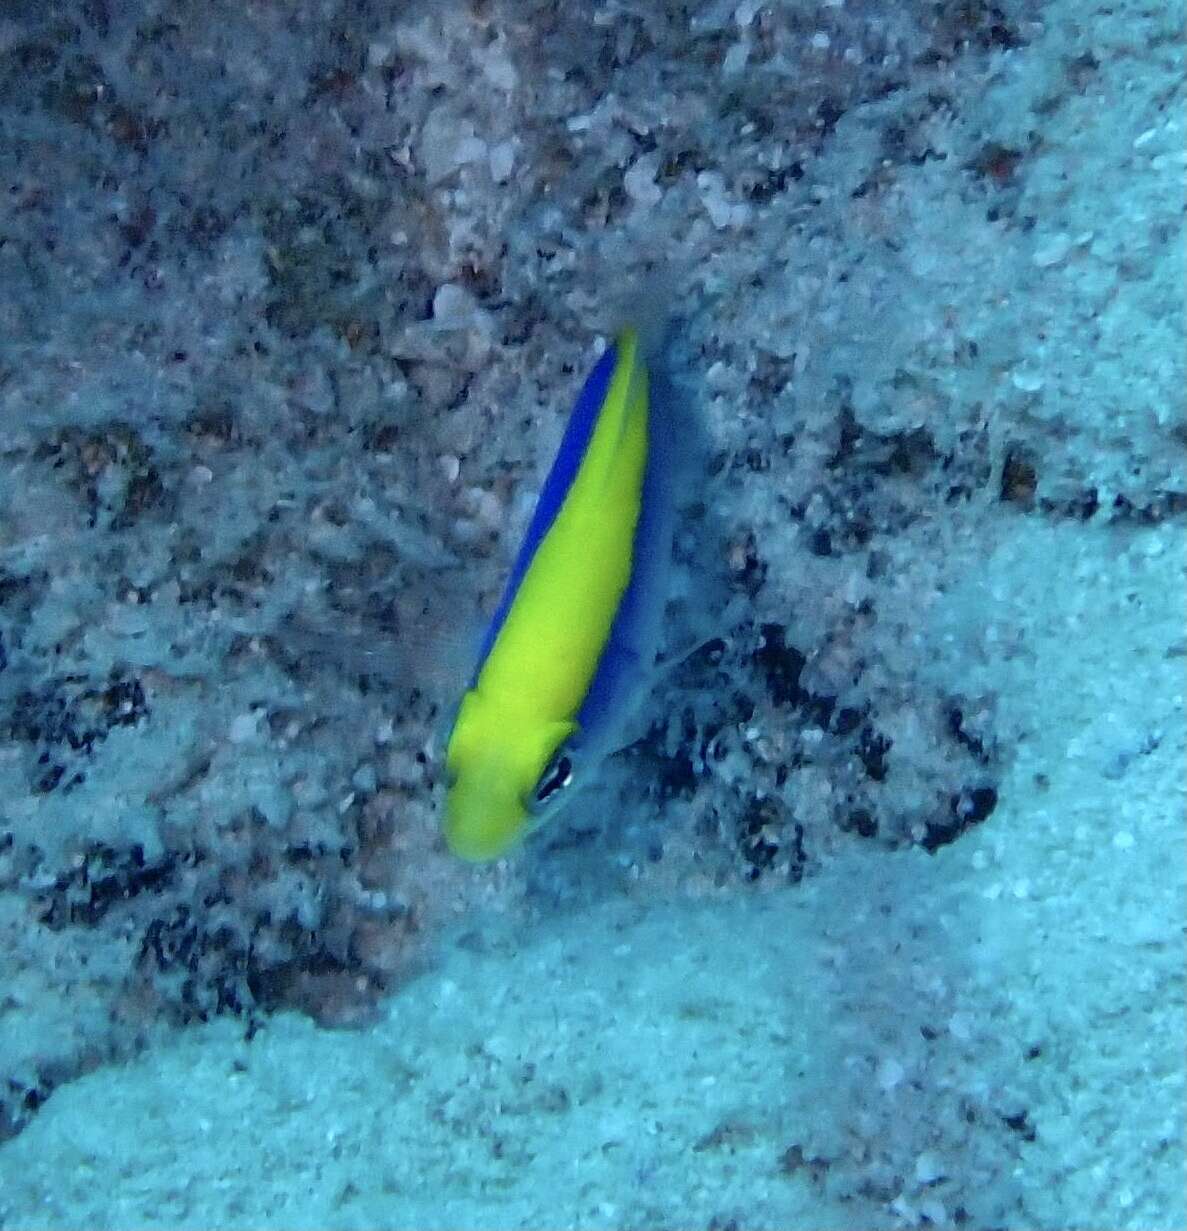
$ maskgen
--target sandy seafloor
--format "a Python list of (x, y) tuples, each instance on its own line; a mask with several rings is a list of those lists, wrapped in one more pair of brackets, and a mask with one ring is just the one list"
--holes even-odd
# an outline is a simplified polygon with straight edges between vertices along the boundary
[[(440, 1227), (850, 1227), (870, 1225), (808, 1162), (780, 1166), (786, 1151), (826, 1119), (832, 1136), (861, 1118), (866, 1102), (894, 1105), (911, 1043), (887, 1047), (882, 1071), (858, 1078), (846, 1053), (850, 1033), (879, 1030), (878, 1012), (899, 1013), (917, 981), (953, 980), (953, 1028), (975, 1041), (968, 1068), (939, 1078), (973, 1092), (1005, 1066), (1038, 1136), (1008, 1173), (987, 1167), (973, 1140), (952, 1151), (929, 1124), (900, 1126), (917, 1144), (917, 1176), (953, 1176), (1019, 1202), (1018, 1227), (1182, 1227), (1182, 682), (1165, 668), (1165, 646), (1182, 642), (1182, 536), (1160, 532), (1138, 535), (1124, 549), (1077, 529), (1018, 536), (996, 552), (991, 567), (1022, 581), (1045, 614), (1014, 671), (1029, 738), (1013, 768), (996, 824), (944, 853), (846, 858), (804, 889), (720, 904), (617, 902), (521, 931), (476, 918), (481, 947), (443, 940), (432, 970), (402, 989), (365, 1033), (330, 1033), (292, 1015), (277, 1017), (248, 1045), (239, 1023), (223, 1021), (182, 1033), (132, 1065), (104, 1068), (61, 1089), (25, 1133), (3, 1148), (6, 1226)], [(1113, 726), (1147, 723), (1166, 731), (1165, 750), (1141, 759), (1123, 781), (1103, 780), (1089, 750)], [(849, 958), (845, 946), (886, 911), (902, 937), (873, 969)], [(901, 1221), (950, 1225), (952, 1214), (922, 1187)], [(1048, 1041), (1027, 1067), (1021, 1057), (1029, 1039)], [(1051, 780), (1041, 797), (1032, 784), (1040, 766)]]
[[(561, 223), (578, 171), (555, 150), (603, 121), (565, 113), (565, 74), (534, 41), (554, 7), (332, 5), (292, 33), (274, 5), (178, 16), (166, 5), (0, 6), (3, 76), (0, 331), (0, 1063), (7, 1090), (0, 1158), (0, 1228), (854, 1228), (929, 1226), (1173, 1231), (1184, 1227), (1185, 624), (1182, 13), (1176, 5), (964, 7), (935, 55), (903, 63), (895, 88), (848, 96), (769, 200), (731, 180), (729, 115), (744, 87), (704, 85), (705, 168), (691, 175), (614, 143), (667, 129), (652, 116), (584, 148), (616, 187)], [(705, 487), (720, 526), (746, 525), (766, 582), (703, 598), (735, 645), (782, 615), (817, 696), (835, 680), (833, 611), (882, 612), (883, 632), (848, 624), (864, 676), (852, 704), (889, 734), (880, 842), (836, 830), (843, 731), (763, 699), (734, 726), (732, 752), (661, 812), (640, 765), (589, 805), (610, 836), (578, 851), (541, 840), (493, 872), (453, 868), (432, 838), (441, 786), (412, 754), (439, 747), (438, 710), (302, 678), (257, 654), (325, 571), (370, 568), (350, 529), (362, 515), (401, 569), (461, 562), (490, 598), (522, 520), (560, 421), (526, 444), (507, 389), (539, 416), (560, 351), (571, 383), (592, 354), (580, 317), (597, 299), (617, 209), (626, 250), (663, 225), (662, 258), (688, 245), (689, 383), (716, 447), (758, 461)], [(608, 51), (593, 71), (595, 94), (627, 103), (710, 36), (721, 44), (705, 71), (743, 82), (779, 38), (830, 55), (826, 23), (872, 6), (762, 4), (696, 5), (601, 4), (569, 20), (642, 70), (619, 78)], [(267, 214), (230, 206), (235, 184), (348, 179), (391, 177), (392, 207), (356, 225), (419, 274), (404, 299), (343, 326), (338, 296), (352, 266), (312, 290), (284, 266), (310, 249)], [(918, 492), (866, 499), (860, 544), (831, 552), (825, 495), (798, 503), (796, 449), (826, 458), (831, 363), (851, 372), (858, 434), (931, 443), (901, 465), (871, 466), (873, 489), (918, 479)], [(227, 816), (241, 811), (303, 860), (360, 806), (407, 819), (382, 828), (399, 881), (333, 855), (317, 888), (243, 856)], [(990, 812), (934, 841), (910, 817), (949, 789), (953, 755), (929, 726), (922, 694), (960, 695)], [(784, 806), (797, 855), (739, 863), (687, 817), (729, 819), (753, 791)], [(187, 131), (173, 81), (116, 65), (158, 39), (197, 74), (223, 55), (221, 124)], [(431, 479), (335, 466), (338, 418), (364, 436), (389, 420)], [(131, 706), (59, 755), (30, 697), (111, 698)], [(483, 226), (518, 229), (498, 295), (447, 270)], [(253, 121), (261, 91), (282, 100), (296, 79), (313, 109), (283, 138)], [(868, 134), (905, 95), (896, 142), (926, 126), (930, 155), (872, 157)], [(956, 473), (979, 440), (986, 454), (960, 498), (928, 504), (929, 467)], [(815, 234), (794, 198), (801, 183), (846, 184)], [(358, 70), (311, 68), (322, 28), (359, 49)], [(964, 367), (915, 344), (964, 329), (981, 340)], [(200, 241), (175, 224), (201, 190), (224, 210)], [(255, 608), (192, 579), (203, 558), (252, 592)], [(777, 359), (800, 400), (764, 406), (761, 376)], [(530, 289), (539, 352), (510, 380)], [(189, 891), (182, 871), (221, 863), (222, 896)], [(951, 95), (945, 117), (912, 110), (940, 72)], [(785, 731), (819, 756), (776, 776)], [(499, 211), (517, 190), (539, 195), (548, 208), (510, 220)], [(217, 142), (231, 129), (254, 151), (220, 171)], [(221, 914), (182, 943), (161, 938), (202, 908)], [(393, 933), (417, 937), (406, 967), (383, 947)], [(409, 108), (377, 137), (363, 115)], [(789, 155), (758, 125), (768, 170)], [(391, 153), (387, 172), (362, 159), (367, 145)], [(299, 135), (304, 163), (272, 164)], [(297, 524), (281, 552), (266, 526)], [(250, 915), (251, 947), (226, 941)], [(466, 46), (486, 74), (455, 69)], [(69, 64), (88, 47), (90, 85)], [(163, 363), (199, 373), (160, 379)]]

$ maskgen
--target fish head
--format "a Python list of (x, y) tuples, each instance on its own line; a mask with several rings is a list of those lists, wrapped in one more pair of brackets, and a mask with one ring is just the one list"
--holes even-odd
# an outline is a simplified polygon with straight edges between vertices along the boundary
[(577, 728), (573, 721), (537, 719), (521, 715), (484, 713), (480, 703), (468, 704), (477, 694), (469, 693), (459, 713), (447, 756), (449, 784), (445, 805), (444, 835), (450, 851), (459, 857), (476, 863), (499, 858), (557, 810), (557, 803), (572, 779), (572, 760), (564, 756), (565, 745)]

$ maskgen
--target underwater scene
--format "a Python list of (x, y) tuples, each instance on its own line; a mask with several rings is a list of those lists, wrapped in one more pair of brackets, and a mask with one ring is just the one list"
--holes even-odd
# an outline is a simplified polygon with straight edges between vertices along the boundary
[(1187, 566), (1184, 15), (1180, 0), (409, 0), (0, 0), (0, 1231), (179, 1229), (462, 1231), (881, 1231), (1183, 1231), (1184, 1203)]

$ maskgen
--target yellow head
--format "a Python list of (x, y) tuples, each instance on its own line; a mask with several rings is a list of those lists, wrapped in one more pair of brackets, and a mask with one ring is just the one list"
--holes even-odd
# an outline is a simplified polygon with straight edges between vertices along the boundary
[(541, 720), (485, 703), (477, 689), (466, 693), (449, 741), (446, 764), (450, 782), (446, 802), (444, 832), (448, 848), (458, 857), (476, 862), (492, 860), (502, 856), (542, 819), (541, 806), (549, 801), (539, 799), (543, 784), (548, 785), (553, 761), (565, 740), (577, 729), (574, 722)]

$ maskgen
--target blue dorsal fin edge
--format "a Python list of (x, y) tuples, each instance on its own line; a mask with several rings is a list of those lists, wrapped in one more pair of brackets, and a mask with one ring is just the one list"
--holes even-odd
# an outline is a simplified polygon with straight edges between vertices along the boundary
[(474, 675), (476, 679), (506, 619), (522, 581), (540, 544), (552, 526), (577, 473), (587, 448), (608, 390), (618, 357), (617, 345), (612, 344), (605, 351), (587, 378), (572, 411), (556, 456), (539, 494), (529, 525), (501, 597), (482, 640)]
[(695, 457), (693, 420), (685, 397), (668, 375), (666, 353), (653, 348), (649, 360), (648, 455), (642, 490), (640, 514), (633, 544), (630, 581), (624, 593), (591, 684), (578, 715), (582, 742), (609, 752), (623, 726), (656, 679), (656, 660), (660, 646), (666, 602), (669, 593), (672, 549), (678, 506), (683, 495), (691, 490)]

